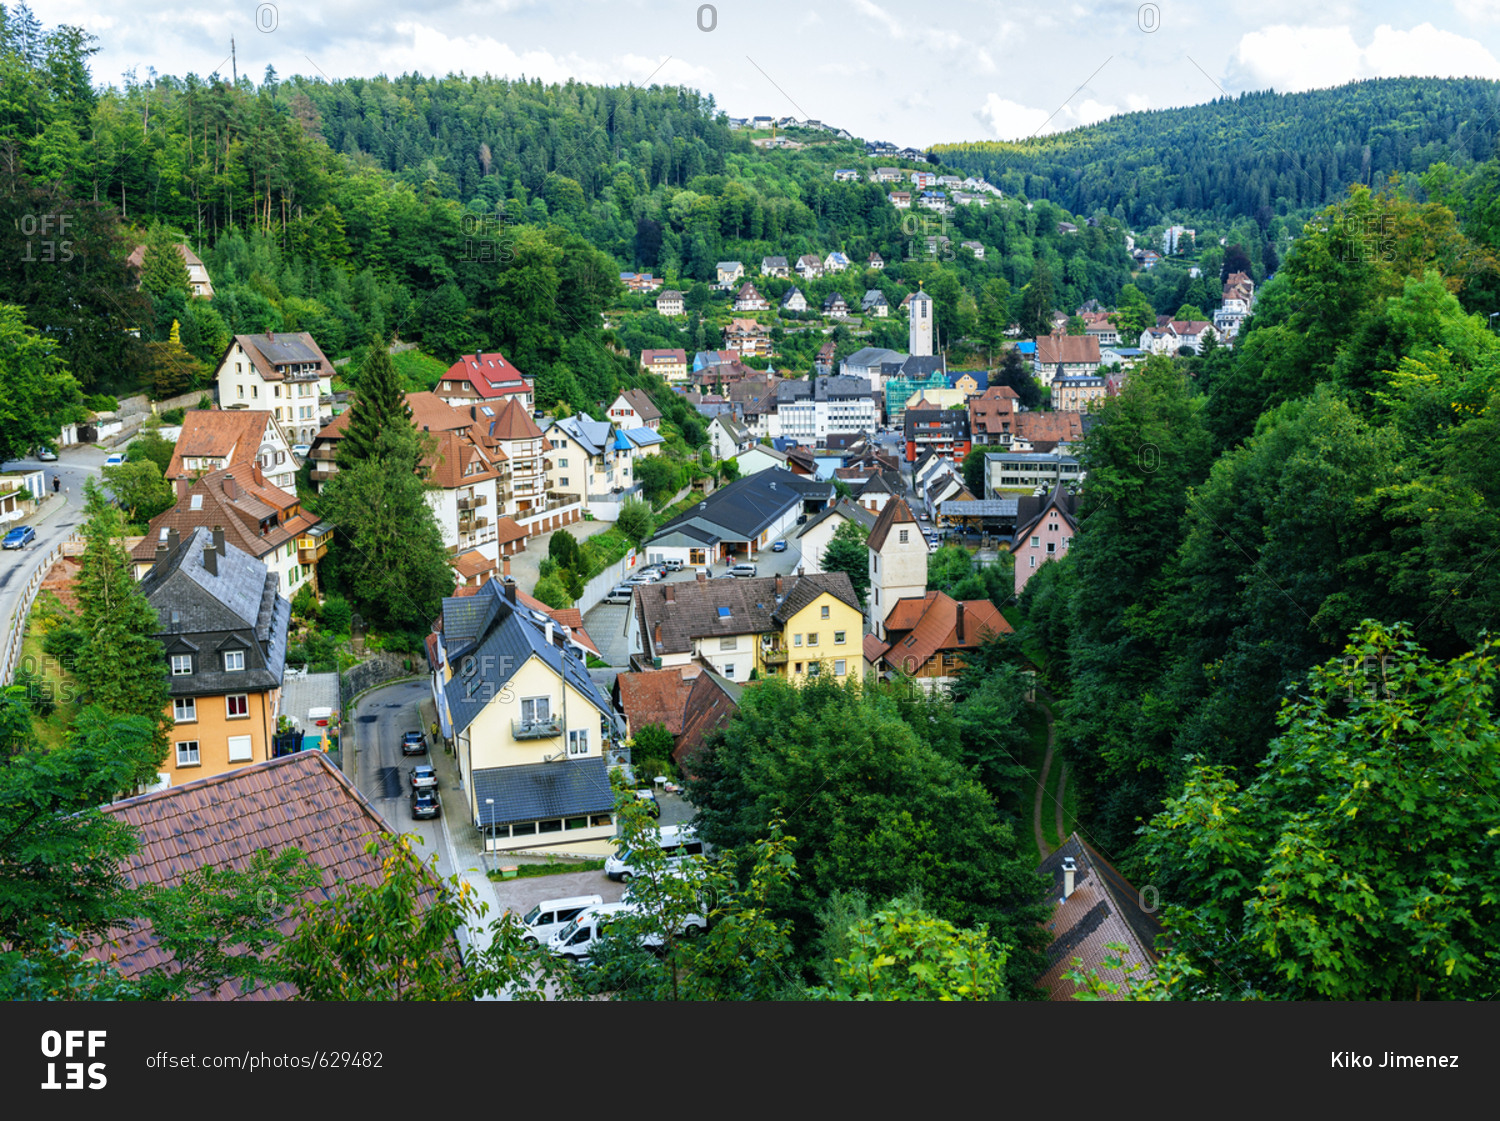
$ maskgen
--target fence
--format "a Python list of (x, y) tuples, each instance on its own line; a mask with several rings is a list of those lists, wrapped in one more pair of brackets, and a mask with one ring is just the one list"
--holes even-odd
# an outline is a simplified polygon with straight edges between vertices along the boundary
[(585, 614), (605, 598), (613, 587), (627, 579), (640, 565), (644, 558), (638, 554), (638, 550), (632, 549), (620, 561), (616, 562), (585, 584), (582, 594), (575, 605), (581, 613)]
[(60, 543), (46, 555), (40, 565), (33, 573), (22, 592), (9, 625), (2, 658), (0, 658), (0, 684), (7, 685), (12, 683), (14, 671), (19, 662), (26, 629), (27, 620), (38, 590), (55, 563), (63, 554), (63, 547)]

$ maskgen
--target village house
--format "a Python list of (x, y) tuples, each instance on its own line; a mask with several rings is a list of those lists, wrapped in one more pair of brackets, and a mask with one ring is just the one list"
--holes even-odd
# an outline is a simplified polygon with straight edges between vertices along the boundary
[[(203, 261), (186, 244), (180, 243), (176, 247), (179, 255), (182, 259), (188, 275), (189, 291), (193, 297), (211, 300), (215, 294), (209, 273)], [(142, 244), (136, 246), (127, 259), (127, 264), (139, 273), (143, 264), (146, 245)], [(137, 287), (141, 282), (137, 276)]]
[(615, 521), (623, 503), (640, 492), (633, 478), (634, 446), (607, 421), (595, 420), (586, 412), (574, 416), (551, 421), (542, 430), (547, 441), (548, 485), (549, 495), (580, 495), (587, 511), (596, 519)]
[(185, 474), (192, 479), (225, 468), (238, 468), (242, 478), (248, 478), (250, 463), (258, 464), (268, 484), (285, 491), (295, 492), (297, 471), (300, 465), (274, 412), (264, 409), (254, 410), (193, 410), (186, 412), (165, 476), (169, 481)]
[(1014, 592), (1019, 595), (1040, 565), (1066, 555), (1072, 540), (1077, 534), (1076, 497), (1066, 489), (1064, 483), (1058, 481), (1043, 497), (1023, 496), (1018, 500), (1017, 528), (1010, 549), (1014, 558)]
[(685, 382), (689, 375), (685, 350), (681, 349), (646, 349), (641, 352), (640, 361), (642, 368), (660, 376), (669, 383), (678, 383)]
[(1058, 366), (1062, 367), (1062, 373), (1070, 375), (1093, 375), (1101, 365), (1099, 339), (1088, 335), (1076, 336), (1055, 333), (1036, 338), (1033, 365), (1034, 374), (1048, 379), (1058, 372)]
[(714, 458), (718, 460), (732, 459), (752, 446), (754, 441), (744, 424), (729, 413), (721, 413), (713, 418), (708, 427), (708, 446)]
[(672, 317), (685, 315), (685, 305), (683, 293), (678, 290), (665, 290), (657, 296), (654, 306), (659, 315)]
[(499, 352), (465, 354), (449, 368), (434, 388), (433, 393), (446, 404), (460, 409), (477, 404), (487, 404), (494, 407), (513, 397), (519, 399), (524, 409), (533, 409), (533, 386), (531, 380), (519, 371)]
[(768, 357), (771, 353), (769, 329), (753, 319), (745, 318), (734, 318), (724, 332), (725, 341), (729, 348), (741, 356), (756, 357)]
[(885, 263), (883, 259), (878, 253), (872, 252), (869, 256), (867, 264), (867, 268), (877, 270), (883, 270)]
[(790, 274), (790, 268), (786, 256), (764, 256), (761, 263), (761, 274), (765, 277), (787, 278)]
[(911, 208), (911, 193), (906, 191), (895, 191), (890, 194), (889, 198), (894, 208), (903, 210)]
[(799, 516), (818, 512), (835, 497), (833, 484), (774, 467), (734, 481), (660, 526), (645, 547), (650, 564), (675, 559), (691, 566), (706, 566), (733, 557), (753, 561), (760, 550), (795, 526)]
[(822, 259), (812, 254), (800, 256), (794, 266), (796, 273), (805, 280), (815, 279), (821, 276), (823, 272)]
[(861, 313), (879, 317), (887, 317), (890, 310), (888, 300), (880, 289), (868, 289), (863, 296), (861, 303)]
[(741, 280), (744, 275), (744, 267), (740, 261), (719, 261), (716, 266), (716, 273), (719, 287), (727, 289), (736, 281)]
[(850, 261), (844, 253), (837, 251), (832, 251), (823, 262), (823, 271), (829, 274), (841, 272), (850, 267)]
[(942, 591), (927, 591), (923, 596), (897, 600), (884, 622), (884, 638), (881, 649), (871, 649), (866, 655), (879, 672), (911, 678), (929, 692), (947, 693), (965, 664), (965, 658), (993, 636), (1013, 633), (1013, 629), (989, 600), (956, 601)]
[(281, 702), (291, 605), (279, 588), (276, 574), (250, 554), (227, 543), (225, 531), (198, 527), (179, 537), (171, 533), (154, 548), (152, 568), (142, 577), (139, 589), (159, 619), (156, 636), (169, 669), (171, 745), (158, 777), (159, 789), (271, 759)]
[(221, 409), (270, 409), (282, 423), (284, 434), (296, 444), (311, 444), (319, 429), (333, 419), (332, 365), (309, 333), (267, 333), (254, 335), (235, 335), (218, 364), (216, 376)]
[(659, 432), (662, 415), (645, 391), (638, 389), (629, 389), (621, 392), (609, 408), (608, 415), (611, 423), (617, 427), (626, 429), (644, 427)]
[(804, 312), (808, 311), (808, 304), (805, 296), (799, 287), (794, 286), (785, 293), (780, 305), (782, 311)]
[(840, 318), (846, 318), (849, 314), (848, 305), (841, 293), (831, 292), (825, 298), (822, 305), (822, 314), (827, 317)]
[(740, 288), (735, 297), (733, 307), (736, 312), (769, 310), (769, 304), (752, 283), (747, 281)]
[(977, 259), (984, 259), (985, 252), (985, 248), (981, 242), (974, 240), (967, 240), (960, 243), (961, 247), (967, 250)]

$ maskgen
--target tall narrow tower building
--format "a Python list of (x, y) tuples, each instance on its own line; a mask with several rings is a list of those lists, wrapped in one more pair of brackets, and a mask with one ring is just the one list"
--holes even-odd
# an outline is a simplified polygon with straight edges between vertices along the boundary
[(934, 352), (933, 345), (933, 299), (920, 289), (911, 299), (909, 305), (909, 353), (913, 356), (932, 356)]

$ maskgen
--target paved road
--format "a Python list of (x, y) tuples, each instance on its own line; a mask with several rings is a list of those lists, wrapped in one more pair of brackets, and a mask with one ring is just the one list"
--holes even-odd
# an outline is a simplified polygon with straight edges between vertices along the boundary
[(62, 449), (59, 461), (17, 460), (0, 465), (4, 471), (22, 471), (43, 470), (47, 493), (51, 494), (51, 479), (54, 474), (59, 476), (65, 489), (62, 502), (53, 501), (37, 514), (23, 522), (6, 524), (6, 530), (21, 524), (30, 524), (35, 530), (38, 538), (26, 549), (0, 552), (0, 621), (7, 629), (18, 606), (20, 595), (33, 573), (55, 546), (64, 542), (81, 530), (84, 482), (88, 477), (99, 478), (101, 468), (110, 451), (89, 446)]

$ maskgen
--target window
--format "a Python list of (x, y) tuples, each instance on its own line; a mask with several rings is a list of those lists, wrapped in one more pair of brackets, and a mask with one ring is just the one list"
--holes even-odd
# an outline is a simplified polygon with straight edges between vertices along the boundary
[(191, 675), (192, 671), (192, 659), (191, 655), (173, 655), (171, 658), (171, 671), (173, 676)]
[(174, 719), (177, 723), (196, 722), (196, 703), (194, 698), (175, 698), (174, 703)]
[(522, 722), (526, 724), (545, 723), (550, 720), (550, 698), (542, 697), (538, 698), (526, 698), (521, 701)]
[(1031, 539), (1031, 547), (1035, 548), (1040, 546), (1040, 536), (1033, 536)]
[(224, 669), (228, 672), (236, 672), (245, 670), (245, 655), (243, 649), (224, 652)]
[(1065, 536), (1062, 540), (1062, 545), (1065, 550), (1068, 547), (1070, 542), (1070, 538)]
[(846, 632), (842, 631), (834, 632), (834, 644), (846, 644)]
[(899, 543), (903, 544), (908, 543), (908, 539), (909, 535), (908, 531), (903, 529), (899, 531)]
[(176, 744), (177, 763), (178, 767), (195, 766), (200, 765), (199, 746), (198, 741), (183, 741)]
[(821, 664), (817, 662), (809, 662), (807, 670), (807, 676), (812, 677), (819, 676), (821, 667)]
[(252, 385), (252, 398), (258, 398), (258, 385)]
[(841, 659), (834, 661), (834, 672), (836, 676), (846, 676), (846, 661)]
[(802, 646), (803, 637), (802, 634), (798, 633), (793, 636), (793, 646)]
[(737, 650), (737, 636), (721, 637), (719, 648), (722, 651), (733, 651)]
[(197, 511), (203, 509), (203, 493), (199, 493), (191, 495), (190, 506), (191, 510)]
[(589, 749), (587, 728), (579, 730), (570, 730), (568, 734), (568, 752), (570, 756), (586, 755)]
[(227, 714), (229, 718), (248, 717), (248, 697), (244, 694), (226, 696)]
[(566, 457), (561, 457), (558, 462), (559, 467), (566, 468), (569, 466), (568, 461)]
[(280, 385), (274, 387), (274, 396), (278, 398), (281, 396), (280, 391)]
[(1031, 555), (1029, 559), (1031, 569), (1036, 567), (1036, 555)]
[(248, 735), (229, 737), (227, 741), (229, 762), (250, 762), (253, 756), (252, 737)]
[(821, 618), (826, 619), (830, 618), (830, 608), (827, 604), (821, 607)]
[(238, 399), (243, 400), (245, 396), (244, 391), (244, 387), (242, 384), (237, 386), (238, 394), (237, 393)]
[(559, 485), (565, 487), (570, 486), (568, 477), (561, 477), (559, 480)]
[(873, 572), (878, 572), (878, 564), (879, 558), (878, 554), (872, 554), (871, 560)]
[(1046, 547), (1046, 550), (1049, 555), (1055, 555), (1056, 551), (1056, 546), (1054, 542), (1049, 542)]
[(690, 549), (690, 554), (689, 563), (693, 565), (704, 565), (706, 562), (706, 551), (703, 549)]
[(723, 675), (727, 678), (734, 678), (734, 662), (726, 662), (723, 667)]

